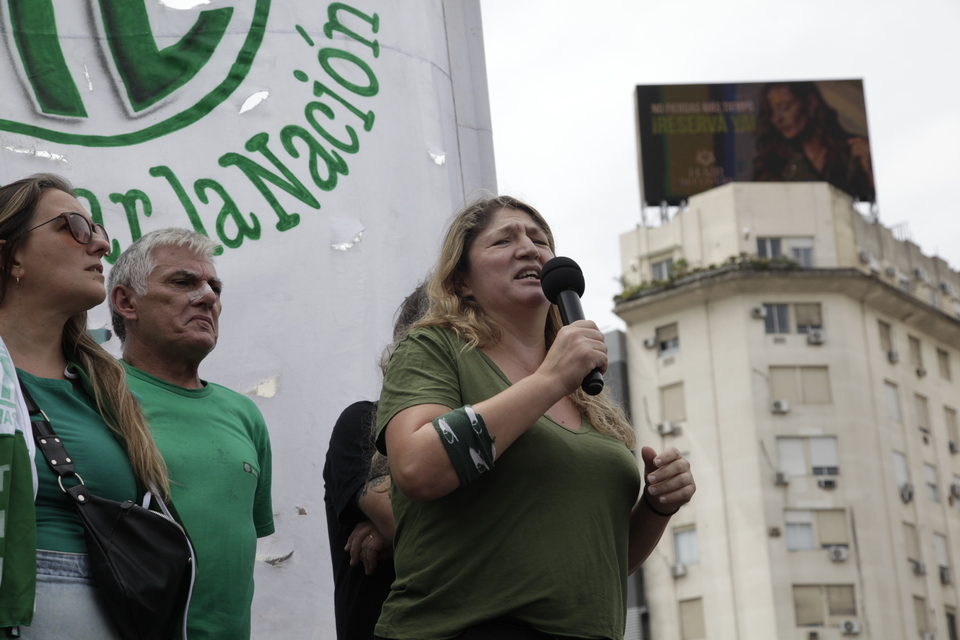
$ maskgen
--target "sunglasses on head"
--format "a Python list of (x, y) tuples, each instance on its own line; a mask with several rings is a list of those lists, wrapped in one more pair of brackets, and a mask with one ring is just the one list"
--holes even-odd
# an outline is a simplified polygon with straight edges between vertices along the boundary
[(28, 233), (36, 229), (59, 219), (65, 220), (69, 230), (74, 240), (80, 244), (85, 245), (89, 244), (93, 239), (93, 235), (96, 234), (103, 238), (110, 246), (110, 240), (105, 228), (101, 224), (92, 222), (80, 213), (74, 212), (64, 212), (26, 231)]

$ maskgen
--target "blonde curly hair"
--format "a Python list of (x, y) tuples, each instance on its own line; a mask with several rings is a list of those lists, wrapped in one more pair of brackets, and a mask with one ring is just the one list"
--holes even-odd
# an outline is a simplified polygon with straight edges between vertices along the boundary
[[(497, 213), (503, 209), (512, 209), (526, 213), (545, 233), (551, 250), (556, 254), (554, 237), (545, 219), (535, 208), (511, 196), (498, 196), (478, 200), (468, 205), (455, 216), (446, 234), (437, 263), (427, 283), (428, 307), (423, 316), (413, 327), (440, 326), (452, 331), (465, 341), (467, 350), (498, 344), (502, 337), (502, 328), (486, 315), (481, 306), (459, 294), (460, 278), (470, 269), (468, 253), (477, 236), (487, 228)], [(611, 436), (624, 443), (631, 450), (636, 447), (636, 436), (623, 411), (606, 390), (597, 396), (588, 396), (581, 388), (571, 395), (576, 406), (598, 432)], [(551, 346), (563, 324), (557, 306), (551, 306), (544, 328), (546, 347)]]

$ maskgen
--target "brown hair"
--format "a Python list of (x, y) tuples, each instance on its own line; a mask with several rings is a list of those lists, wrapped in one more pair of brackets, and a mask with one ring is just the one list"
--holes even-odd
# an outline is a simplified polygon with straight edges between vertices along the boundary
[[(107, 425), (125, 441), (130, 464), (137, 479), (145, 487), (155, 485), (164, 499), (169, 499), (169, 482), (166, 465), (154, 442), (139, 405), (127, 388), (125, 371), (120, 363), (104, 350), (87, 332), (87, 315), (85, 311), (71, 316), (65, 323), (62, 334), (62, 347), (66, 356), (80, 365), (89, 377), (98, 410)], [(0, 190), (0, 239), (5, 240), (0, 246), (0, 307), (6, 298), (16, 251), (24, 242), (37, 205), (45, 191), (56, 189), (74, 196), (73, 186), (65, 179), (55, 174), (37, 174), (3, 186)]]
[[(502, 338), (502, 329), (488, 317), (475, 302), (459, 295), (459, 278), (470, 269), (468, 253), (477, 236), (485, 230), (499, 211), (506, 208), (524, 212), (544, 231), (551, 251), (556, 252), (553, 234), (543, 216), (533, 207), (511, 196), (499, 196), (475, 201), (456, 214), (444, 239), (437, 264), (427, 284), (429, 304), (425, 315), (414, 327), (439, 326), (451, 330), (466, 342), (466, 349), (496, 344)], [(636, 445), (636, 436), (622, 410), (606, 391), (596, 396), (589, 396), (580, 388), (571, 396), (576, 406), (598, 432), (615, 437), (632, 450)], [(558, 308), (552, 304), (544, 328), (546, 347), (549, 349), (563, 325)]]

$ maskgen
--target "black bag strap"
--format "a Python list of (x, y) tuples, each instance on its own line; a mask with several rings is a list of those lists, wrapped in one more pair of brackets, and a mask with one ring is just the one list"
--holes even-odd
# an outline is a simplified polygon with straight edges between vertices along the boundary
[[(82, 479), (75, 471), (72, 459), (67, 452), (62, 442), (53, 429), (46, 414), (36, 404), (26, 387), (21, 381), (20, 385), (28, 412), (32, 416), (39, 414), (43, 419), (31, 420), (34, 439), (38, 448), (43, 454), (51, 468), (58, 477), (58, 481), (62, 490), (80, 504), (87, 504), (89, 494), (86, 489)], [(66, 489), (63, 482), (64, 478), (75, 478), (79, 483)]]

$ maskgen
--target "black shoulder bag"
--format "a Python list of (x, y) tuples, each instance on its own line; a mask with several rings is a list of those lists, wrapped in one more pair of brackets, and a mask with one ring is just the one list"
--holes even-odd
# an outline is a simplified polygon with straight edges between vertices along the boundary
[[(180, 635), (186, 640), (186, 615), (195, 577), (195, 554), (186, 533), (160, 498), (155, 496), (156, 490), (145, 494), (142, 506), (130, 501), (120, 502), (91, 495), (75, 471), (72, 460), (52, 428), (46, 415), (36, 405), (24, 385), (20, 385), (30, 415), (41, 414), (43, 419), (32, 421), (33, 432), (37, 445), (58, 477), (61, 489), (72, 499), (84, 527), (90, 566), (105, 605), (124, 640), (169, 640)], [(75, 479), (76, 484), (67, 488), (63, 479)]]

